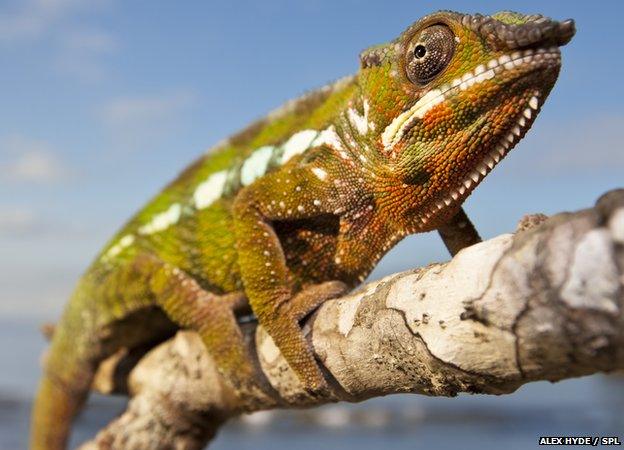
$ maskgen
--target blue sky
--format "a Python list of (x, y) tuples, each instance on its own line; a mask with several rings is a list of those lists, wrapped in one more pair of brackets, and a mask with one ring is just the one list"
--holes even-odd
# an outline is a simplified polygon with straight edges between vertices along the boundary
[[(133, 212), (203, 150), (288, 99), (357, 69), (357, 53), (367, 46), (392, 39), (418, 17), (438, 9), (490, 13), (503, 8), (577, 20), (578, 34), (564, 52), (564, 63), (559, 81), (530, 134), (469, 198), (465, 206), (485, 238), (512, 230), (518, 218), (529, 211), (550, 213), (589, 206), (601, 192), (623, 184), (624, 150), (619, 137), (624, 126), (623, 39), (621, 31), (624, 3), (616, 1), (595, 3), (562, 1), (442, 2), (285, 1), (189, 2), (98, 0), (3, 0), (0, 7), (0, 318), (55, 318), (69, 294), (73, 283), (102, 245)], [(448, 258), (436, 235), (410, 237), (383, 260), (375, 275)]]

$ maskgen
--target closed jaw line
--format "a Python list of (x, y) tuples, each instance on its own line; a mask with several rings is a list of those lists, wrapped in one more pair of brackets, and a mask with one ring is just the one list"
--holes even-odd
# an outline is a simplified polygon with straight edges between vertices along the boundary
[(441, 103), (448, 97), (468, 89), (472, 86), (493, 78), (502, 72), (533, 63), (538, 63), (549, 60), (560, 63), (560, 51), (558, 47), (551, 47), (547, 49), (527, 49), (523, 51), (516, 51), (510, 54), (506, 54), (491, 60), (486, 64), (479, 65), (469, 72), (438, 88), (428, 92), (412, 107), (395, 118), (385, 129), (381, 136), (384, 149), (390, 153), (407, 132), (435, 106)]
[(420, 219), (423, 224), (427, 224), (433, 216), (437, 215), (440, 211), (463, 200), (478, 184), (506, 155), (513, 148), (538, 112), (540, 106), (539, 97), (540, 93), (536, 90), (528, 102), (528, 106), (522, 111), (509, 131), (499, 142), (465, 178), (461, 182), (461, 183), (441, 200), (437, 200), (434, 205), (421, 215)]

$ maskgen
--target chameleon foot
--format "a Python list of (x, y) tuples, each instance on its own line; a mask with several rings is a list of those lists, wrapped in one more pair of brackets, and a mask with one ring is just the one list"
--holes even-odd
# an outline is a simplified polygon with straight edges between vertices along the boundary
[(307, 287), (287, 302), (283, 304), (272, 317), (262, 322), (287, 361), (299, 378), (304, 388), (309, 395), (317, 397), (327, 395), (328, 386), (302, 331), (300, 321), (329, 299), (336, 298), (348, 291), (348, 287), (340, 281), (331, 281)]
[(248, 305), (244, 293), (240, 292), (218, 295), (205, 290), (187, 273), (168, 264), (151, 255), (141, 255), (136, 262), (137, 268), (147, 278), (151, 292), (155, 301), (173, 321), (182, 327), (194, 330), (198, 333), (224, 379), (228, 382), (244, 403), (255, 398), (261, 398), (264, 394), (264, 387), (258, 381), (258, 374), (242, 332), (238, 325), (235, 312), (243, 309)]

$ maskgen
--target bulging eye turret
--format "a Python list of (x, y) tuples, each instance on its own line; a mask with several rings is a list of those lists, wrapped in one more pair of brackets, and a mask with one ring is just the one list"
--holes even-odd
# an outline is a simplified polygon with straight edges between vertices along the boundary
[(445, 25), (437, 24), (428, 27), (419, 32), (412, 40), (407, 50), (406, 57), (406, 69), (408, 78), (415, 84), (420, 85), (426, 84), (433, 80), (436, 76), (444, 70), (451, 60), (455, 49), (455, 37), (450, 28)]

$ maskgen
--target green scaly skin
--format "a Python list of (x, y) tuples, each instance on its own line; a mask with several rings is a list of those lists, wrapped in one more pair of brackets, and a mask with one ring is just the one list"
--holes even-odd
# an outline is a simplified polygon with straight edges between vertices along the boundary
[(361, 282), (385, 253), (406, 235), (436, 229), (448, 221), (475, 187), (527, 131), (556, 80), (560, 66), (560, 49), (574, 34), (573, 21), (556, 22), (546, 18), (507, 12), (486, 16), (441, 12), (420, 19), (394, 41), (362, 52), (359, 72), (289, 103), (202, 156), (139, 212), (113, 239), (83, 276), (55, 332), (33, 414), (32, 449), (64, 449), (71, 420), (85, 397), (98, 362), (122, 346), (128, 347), (165, 338), (177, 327), (197, 329), (225, 377), (242, 397), (262, 390), (236, 321), (236, 313), (249, 305), (312, 396), (325, 394), (327, 385), (300, 331), (299, 321), (322, 302)]

